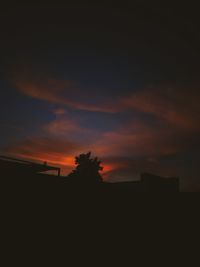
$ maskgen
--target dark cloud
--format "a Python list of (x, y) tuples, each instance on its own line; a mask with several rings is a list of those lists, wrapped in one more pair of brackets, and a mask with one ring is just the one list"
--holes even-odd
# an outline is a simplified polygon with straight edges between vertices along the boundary
[(200, 130), (198, 123), (199, 116), (200, 112), (200, 105), (199, 107), (200, 95), (199, 88), (188, 86), (188, 88), (182, 87), (173, 87), (160, 86), (160, 88), (149, 88), (138, 92), (131, 95), (120, 100), (121, 104), (124, 108), (136, 110), (149, 114), (151, 114), (160, 119), (176, 127), (185, 128), (190, 129), (194, 131)]

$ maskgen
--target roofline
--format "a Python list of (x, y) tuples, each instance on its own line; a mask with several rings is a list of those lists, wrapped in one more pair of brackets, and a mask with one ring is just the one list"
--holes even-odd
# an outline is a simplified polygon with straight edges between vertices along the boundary
[[(43, 164), (39, 163), (37, 163), (25, 160), (15, 158), (7, 156), (0, 155), (0, 159), (10, 161), (15, 161), (15, 162), (28, 164), (34, 166), (34, 165), (37, 166), (44, 166)], [(56, 167), (45, 165), (49, 170), (55, 170), (60, 171), (60, 168), (58, 167)]]

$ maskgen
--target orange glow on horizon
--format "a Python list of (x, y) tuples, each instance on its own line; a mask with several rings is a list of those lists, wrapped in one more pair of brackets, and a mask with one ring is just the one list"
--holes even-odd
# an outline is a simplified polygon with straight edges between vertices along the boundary
[[(32, 155), (26, 155), (18, 153), (15, 153), (13, 156), (17, 157), (22, 159), (35, 161), (40, 163), (47, 162), (48, 166), (49, 165), (57, 166), (61, 168), (63, 174), (66, 175), (72, 170), (75, 168), (75, 156), (72, 156), (74, 155), (63, 157), (61, 155), (59, 159), (58, 155), (52, 155), (48, 157), (46, 154)], [(103, 163), (102, 165), (103, 169), (101, 172), (102, 175), (104, 180), (106, 180), (106, 174), (118, 168), (119, 166), (116, 164), (111, 164)]]
[(115, 165), (107, 164), (102, 164), (103, 168), (102, 172), (103, 174), (111, 171), (116, 168), (113, 166)]
[[(62, 157), (59, 158), (61, 159), (54, 159), (54, 156), (49, 157), (49, 158), (45, 155), (26, 155), (18, 153), (15, 153), (14, 156), (24, 159), (26, 159), (36, 161), (41, 163), (43, 162), (47, 162), (47, 164), (51, 164), (61, 166), (74, 167), (75, 165), (75, 161), (74, 156)], [(57, 157), (56, 155), (55, 158)]]

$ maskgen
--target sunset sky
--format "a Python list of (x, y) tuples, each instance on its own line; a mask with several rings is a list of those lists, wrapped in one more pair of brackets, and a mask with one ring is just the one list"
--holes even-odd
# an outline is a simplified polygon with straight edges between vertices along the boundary
[(74, 165), (74, 157), (80, 153), (90, 151), (101, 159), (104, 167), (103, 178), (108, 181), (138, 180), (140, 173), (146, 171), (165, 176), (181, 176), (181, 189), (200, 191), (200, 127), (199, 123), (200, 107), (199, 103), (200, 99), (200, 36), (199, 32), (200, 20), (197, 7), (172, 4), (158, 4), (130, 1), (118, 6), (105, 1), (100, 4), (75, 4), (74, 0), (71, 4), (27, 4), (2, 7), (0, 17), (1, 22), (0, 63), (0, 154), (15, 156), (33, 160), (46, 161), (50, 164), (62, 166), (62, 174), (70, 173)]

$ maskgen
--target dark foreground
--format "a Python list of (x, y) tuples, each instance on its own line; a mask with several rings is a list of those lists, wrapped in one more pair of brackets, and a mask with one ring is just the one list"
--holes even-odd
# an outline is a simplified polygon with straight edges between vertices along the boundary
[(54, 191), (61, 190), (59, 191), (72, 194), (90, 192), (97, 192), (101, 194), (107, 193), (114, 194), (124, 194), (130, 196), (139, 193), (162, 194), (163, 193), (174, 194), (179, 192), (179, 182), (177, 178), (162, 178), (158, 176), (147, 174), (141, 174), (141, 180), (131, 182), (127, 182), (109, 183), (108, 182), (90, 183), (84, 181), (69, 179), (71, 178), (66, 177), (41, 174), (15, 174), (11, 172), (8, 174), (4, 174), (1, 178), (1, 186), (3, 190), (9, 191), (9, 190), (22, 193), (31, 192), (35, 193), (39, 192), (50, 193)]
[[(66, 178), (39, 174), (35, 175), (17, 175), (13, 173), (11, 176), (4, 174), (1, 178), (2, 205), (1, 214), (3, 224), (2, 229), (7, 229), (4, 245), (9, 247), (9, 251), (17, 251), (16, 258), (21, 256), (17, 249), (21, 250), (23, 260), (27, 254), (29, 262), (36, 258), (36, 251), (40, 251), (43, 256), (53, 261), (54, 249), (59, 247), (59, 253), (69, 260), (70, 255), (74, 252), (73, 261), (79, 260), (80, 253), (91, 258), (91, 254), (96, 256), (98, 262), (107, 255), (111, 255), (112, 261), (122, 254), (123, 248), (128, 253), (124, 260), (123, 256), (122, 266), (124, 266), (124, 262), (128, 255), (135, 261), (135, 257), (139, 251), (142, 255), (140, 260), (146, 257), (149, 254), (144, 253), (145, 246), (148, 252), (152, 247), (153, 242), (156, 242), (163, 252), (163, 246), (160, 245), (162, 240), (170, 240), (170, 245), (166, 252), (168, 257), (169, 248), (176, 247), (175, 240), (179, 239), (183, 234), (181, 226), (186, 218), (192, 219), (191, 213), (191, 209), (198, 211), (197, 205), (188, 205), (188, 199), (184, 194), (180, 194), (175, 190), (163, 190), (158, 186), (145, 191), (140, 182), (134, 183), (125, 183), (113, 184), (103, 183), (87, 184), (73, 181)], [(43, 254), (45, 249), (47, 249), (47, 254)], [(114, 249), (114, 254), (110, 254), (112, 249)], [(59, 257), (55, 258), (57, 264)], [(19, 241), (23, 244), (21, 247)]]

